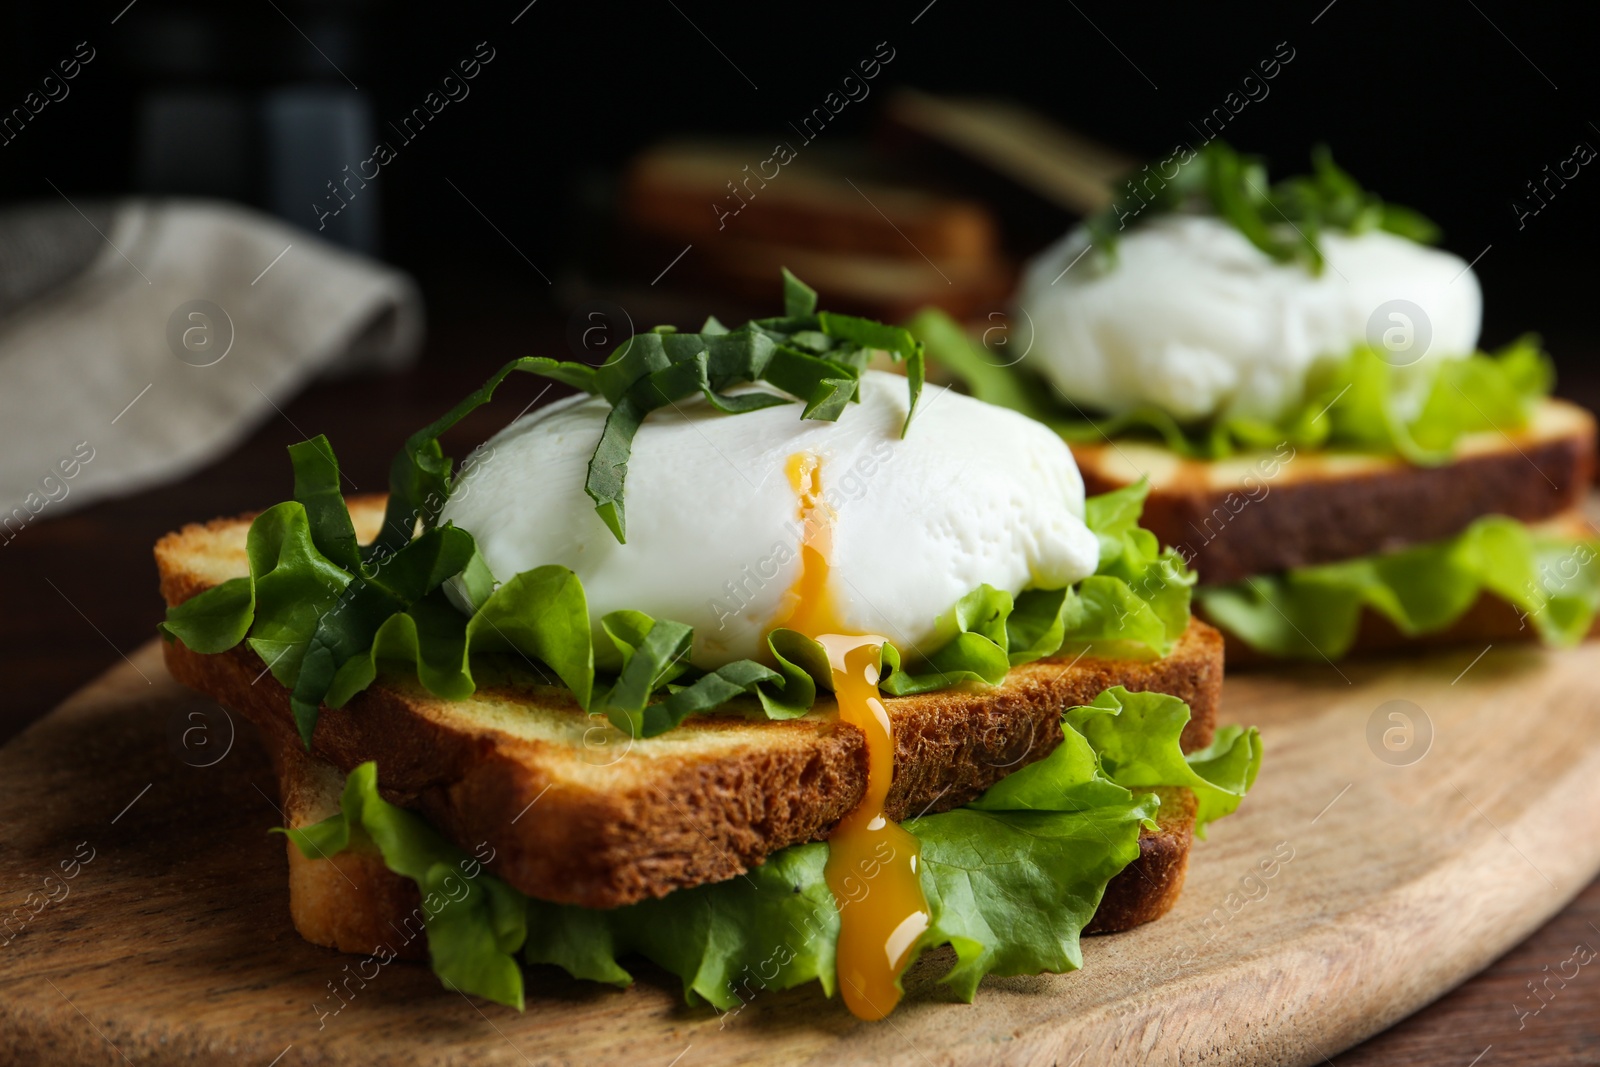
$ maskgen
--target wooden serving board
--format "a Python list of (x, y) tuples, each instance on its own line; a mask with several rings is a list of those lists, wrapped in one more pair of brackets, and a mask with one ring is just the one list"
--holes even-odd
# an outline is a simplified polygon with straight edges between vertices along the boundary
[(1309, 667), (1229, 678), (1224, 716), (1261, 725), (1268, 755), (1264, 773), (1244, 807), (1196, 847), (1183, 900), (1168, 918), (1119, 936), (1086, 939), (1081, 973), (984, 981), (974, 1005), (955, 1003), (936, 982), (943, 957), (926, 958), (909, 978), (907, 1002), (883, 1024), (862, 1024), (812, 988), (759, 998), (731, 1018), (684, 1006), (671, 979), (644, 966), (640, 983), (626, 993), (531, 969), (525, 1014), (442, 990), (423, 965), (388, 963), (336, 1014), (326, 1014), (353, 958), (301, 942), (288, 921), (283, 839), (265, 834), (277, 822), (275, 781), (254, 736), (211, 704), (168, 680), (154, 644), (91, 684), (0, 752), (0, 924), (0, 1035), (0, 1063), (354, 1064), (358, 1063), (633, 1064), (697, 1067), (758, 1061), (766, 1064), (1145, 1063), (1306, 1064), (1328, 1057), (1418, 1008), (1481, 968), (1559, 909), (1600, 867), (1600, 646), (1559, 653), (1512, 647), (1444, 653), (1416, 661)]

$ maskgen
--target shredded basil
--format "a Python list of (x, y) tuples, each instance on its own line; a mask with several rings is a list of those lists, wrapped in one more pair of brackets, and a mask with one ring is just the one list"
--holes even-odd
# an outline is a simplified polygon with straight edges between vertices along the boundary
[(449, 494), (453, 463), (443, 453), (437, 438), (491, 398), (499, 384), (514, 371), (538, 374), (605, 398), (612, 407), (588, 468), (585, 488), (602, 520), (620, 543), (626, 540), (624, 492), (633, 438), (649, 413), (698, 395), (724, 414), (737, 414), (792, 402), (767, 391), (728, 395), (733, 387), (762, 381), (804, 402), (801, 419), (835, 421), (856, 396), (860, 375), (876, 350), (906, 363), (911, 406), (902, 433), (909, 427), (924, 380), (922, 345), (902, 328), (865, 319), (816, 310), (817, 294), (784, 269), (784, 316), (753, 320), (731, 330), (709, 317), (698, 333), (685, 333), (663, 325), (628, 339), (599, 367), (532, 356), (512, 361), (440, 419), (409, 438), (391, 466), (390, 495), (383, 532), (367, 554), (394, 551), (409, 541), (417, 522), (430, 529)]

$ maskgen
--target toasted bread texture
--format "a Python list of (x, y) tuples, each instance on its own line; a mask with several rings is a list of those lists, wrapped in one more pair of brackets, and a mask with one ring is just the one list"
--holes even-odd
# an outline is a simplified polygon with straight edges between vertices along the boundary
[(1088, 934), (1116, 933), (1161, 917), (1175, 905), (1182, 890), (1187, 871), (1198, 799), (1185, 788), (1160, 788), (1154, 790), (1162, 800), (1156, 817), (1157, 828), (1142, 830), (1139, 840), (1140, 856), (1110, 881), (1092, 920), (1083, 930)]
[[(307, 859), (292, 842), (286, 842), (290, 881), (290, 913), (296, 930), (309, 941), (346, 952), (425, 960), (427, 953), (422, 930), (421, 898), (413, 882), (388, 870), (377, 852), (347, 852), (331, 857)], [(1194, 795), (1184, 788), (1158, 789), (1161, 800), (1156, 829), (1140, 832), (1140, 857), (1111, 880), (1086, 933), (1113, 933), (1156, 919), (1171, 909), (1181, 892), (1189, 856), (1196, 805)], [(344, 777), (335, 766), (307, 754), (298, 744), (268, 735), (289, 826), (301, 828), (338, 812)]]
[[(340, 709), (322, 709), (311, 753), (344, 772), (367, 760), (377, 760), (383, 792), (391, 801), (416, 809), (470, 852), (483, 842), (495, 849), (494, 873), (530, 897), (607, 908), (738, 875), (781, 847), (824, 837), (859, 801), (865, 787), (867, 755), (863, 736), (824, 698), (802, 719), (766, 722), (751, 702), (692, 719), (662, 735), (634, 740), (578, 707), (567, 690), (546, 684), (525, 663), (486, 664), (473, 697), (452, 701), (433, 696), (411, 677), (385, 676)], [(1012, 670), (1002, 686), (960, 688), (884, 701), (896, 729), (895, 776), (887, 803), (889, 817), (901, 819), (960, 806), (1021, 765), (1043, 758), (1059, 741), (1062, 709), (1090, 701), (1110, 686), (1172, 694), (1188, 702), (1193, 716), (1182, 738), (1186, 751), (1210, 743), (1223, 676), (1221, 635), (1203, 622), (1193, 621), (1171, 656), (1148, 662), (1081, 657), (1038, 661)], [(206, 656), (173, 641), (164, 650), (173, 676), (257, 723), (275, 744), (297, 744), (287, 692), (245, 646)], [(166, 599), (174, 604), (247, 570), (244, 549), (248, 518), (189, 527), (162, 540), (155, 549)], [(381, 497), (350, 502), (359, 535), (370, 536), (382, 519)]]
[(1449, 537), (1484, 515), (1499, 514), (1534, 523), (1580, 506), (1593, 477), (1597, 425), (1587, 410), (1560, 400), (1545, 400), (1524, 430), (1510, 435), (1489, 431), (1462, 438), (1455, 461), (1439, 467), (1418, 467), (1394, 457), (1336, 451), (1298, 452), (1290, 445), (1215, 461), (1187, 460), (1159, 445), (1134, 440), (1073, 445), (1089, 494), (1111, 491), (1148, 476), (1152, 487), (1140, 523), (1185, 556), (1203, 584), (1229, 584), (1249, 576), (1365, 556)]

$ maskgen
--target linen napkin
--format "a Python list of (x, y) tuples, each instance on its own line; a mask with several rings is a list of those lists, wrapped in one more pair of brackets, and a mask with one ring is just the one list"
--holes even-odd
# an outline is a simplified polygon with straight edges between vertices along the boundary
[(287, 399), (318, 375), (400, 367), (416, 356), (424, 321), (419, 291), (406, 274), (327, 244), (311, 234), (239, 206), (195, 199), (34, 205), (0, 212), (0, 547), (31, 523), (104, 498), (180, 477), (218, 456), (267, 418), (279, 418)]

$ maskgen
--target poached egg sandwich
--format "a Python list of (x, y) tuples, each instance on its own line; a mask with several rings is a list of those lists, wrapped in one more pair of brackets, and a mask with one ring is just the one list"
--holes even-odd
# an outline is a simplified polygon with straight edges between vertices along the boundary
[[(522, 963), (556, 964), (576, 978), (628, 985), (627, 958), (642, 956), (681, 978), (687, 1000), (730, 1012), (761, 991), (815, 982), (863, 1019), (882, 1018), (902, 998), (904, 971), (923, 951), (950, 943), (957, 958), (943, 979), (970, 1000), (982, 976), (1075, 969), (1082, 932), (1118, 930), (1159, 916), (1176, 900), (1193, 835), (1237, 806), (1260, 767), (1259, 735), (1214, 723), (1221, 678), (1221, 637), (1188, 614), (1192, 575), (1138, 523), (1143, 485), (1088, 498), (1071, 452), (1055, 433), (1013, 412), (947, 391), (920, 398), (922, 347), (903, 329), (815, 310), (815, 293), (786, 275), (786, 314), (730, 330), (711, 320), (693, 335), (663, 328), (631, 339), (599, 368), (532, 357), (511, 363), (439, 421), (411, 436), (393, 464), (389, 498), (343, 500), (332, 446), (322, 437), (293, 446), (294, 498), (252, 518), (187, 528), (158, 544), (173, 675), (259, 723), (276, 757), (290, 839), (291, 918), (310, 941), (385, 958), (428, 958), (447, 987), (523, 1008)], [(518, 419), (456, 473), (437, 439), (518, 370), (557, 379), (586, 392)], [(906, 362), (906, 377), (865, 369), (877, 351)]]
[(1026, 353), (1008, 358), (974, 343), (947, 317), (926, 311), (910, 326), (940, 364), (976, 396), (1039, 418), (1069, 441), (1090, 492), (1149, 484), (1144, 523), (1198, 572), (1197, 611), (1229, 635), (1233, 655), (1325, 659), (1416, 642), (1491, 641), (1536, 635), (1553, 644), (1571, 643), (1590, 632), (1600, 600), (1599, 544), (1579, 510), (1592, 479), (1596, 424), (1587, 411), (1550, 397), (1554, 374), (1535, 337), (1526, 336), (1492, 355), (1477, 350), (1483, 305), (1479, 283), (1467, 261), (1435, 248), (1432, 223), (1364, 191), (1320, 149), (1311, 175), (1270, 184), (1261, 163), (1214, 142), (1185, 158), (1136, 215), (1116, 209), (1075, 229), (1027, 267), (1016, 300)]

